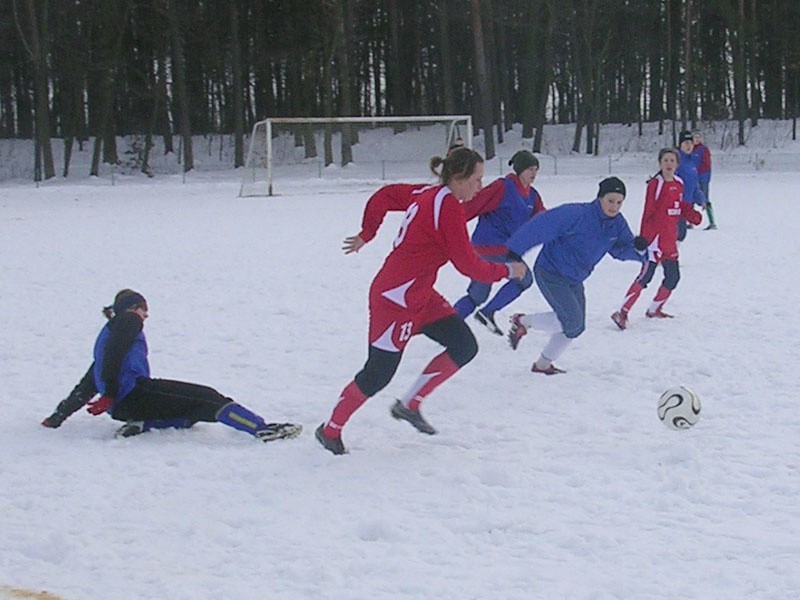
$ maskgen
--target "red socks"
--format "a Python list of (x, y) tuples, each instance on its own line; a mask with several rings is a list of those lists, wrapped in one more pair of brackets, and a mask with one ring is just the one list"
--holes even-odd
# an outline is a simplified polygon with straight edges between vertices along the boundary
[(326, 424), (323, 431), (324, 435), (329, 438), (339, 438), (341, 435), (341, 430), (355, 411), (368, 399), (358, 387), (354, 380), (350, 382), (342, 392), (338, 402), (333, 411), (331, 418)]

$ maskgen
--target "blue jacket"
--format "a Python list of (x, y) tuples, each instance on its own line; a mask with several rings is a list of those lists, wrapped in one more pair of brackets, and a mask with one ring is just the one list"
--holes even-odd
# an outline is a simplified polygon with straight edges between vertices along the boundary
[(543, 245), (536, 260), (536, 266), (553, 273), (561, 275), (574, 283), (583, 282), (606, 253), (619, 260), (630, 260), (643, 261), (647, 258), (635, 250), (633, 243), (634, 237), (622, 213), (608, 218), (603, 212), (598, 199), (591, 202), (565, 204), (541, 213), (520, 228), (509, 240), (507, 244), (509, 251), (521, 256), (537, 245)]
[(137, 379), (150, 376), (147, 342), (143, 331), (141, 319), (133, 313), (127, 312), (116, 316), (104, 326), (98, 335), (94, 348), (94, 381), (100, 394), (114, 398), (114, 405), (129, 394), (136, 384)]
[(690, 153), (686, 153), (679, 149), (680, 163), (676, 171), (676, 175), (682, 180), (684, 187), (683, 197), (684, 201), (700, 205), (706, 204), (707, 200), (699, 185), (697, 166), (698, 157)]
[(490, 212), (480, 215), (479, 219), (471, 238), (473, 245), (480, 246), (497, 246), (504, 245), (509, 238), (519, 227), (530, 219), (536, 210), (536, 202), (540, 195), (532, 186), (527, 197), (521, 194), (514, 177), (504, 177), (504, 188), (502, 197), (497, 207)]

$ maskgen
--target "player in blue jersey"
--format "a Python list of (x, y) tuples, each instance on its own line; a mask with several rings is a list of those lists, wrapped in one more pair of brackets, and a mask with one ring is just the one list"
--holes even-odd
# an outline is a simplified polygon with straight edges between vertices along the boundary
[(533, 268), (534, 277), (543, 296), (553, 310), (545, 313), (512, 315), (508, 337), (511, 348), (515, 349), (530, 327), (552, 335), (531, 369), (533, 372), (551, 375), (565, 372), (553, 364), (563, 353), (572, 341), (585, 330), (585, 298), (583, 282), (587, 279), (598, 262), (607, 254), (619, 260), (646, 262), (646, 241), (635, 238), (624, 217), (620, 212), (626, 193), (625, 184), (616, 177), (608, 177), (600, 183), (597, 198), (592, 202), (565, 204), (549, 210), (522, 226), (508, 241), (509, 256), (522, 256), (535, 246), (542, 245)]
[(143, 329), (144, 322), (148, 317), (148, 306), (144, 296), (126, 288), (116, 295), (113, 305), (104, 308), (104, 313), (109, 320), (101, 330), (94, 345), (94, 363), (73, 391), (42, 424), (51, 428), (59, 427), (68, 416), (88, 403), (87, 412), (97, 416), (106, 412), (114, 419), (126, 422), (116, 433), (116, 437), (130, 437), (152, 429), (175, 428), (188, 428), (200, 421), (219, 422), (247, 433), (262, 441), (267, 441), (298, 436), (302, 426), (289, 423), (266, 423), (263, 418), (210, 387), (180, 381), (151, 378), (148, 360), (148, 348)]
[[(507, 251), (506, 242), (518, 228), (545, 209), (540, 194), (532, 185), (539, 171), (539, 161), (530, 151), (520, 150), (514, 154), (508, 163), (514, 171), (496, 180), (478, 193), (472, 201), (464, 206), (468, 221), (478, 215), (478, 222), (471, 236), (471, 241), (478, 255), (487, 260), (495, 262), (505, 262)], [(454, 304), (455, 311), (464, 319), (479, 307), (474, 317), (496, 335), (504, 335), (495, 321), (495, 313), (509, 304), (534, 283), (530, 273), (522, 280), (507, 281), (490, 301), (486, 303), (492, 288), (492, 284), (474, 280), (470, 282), (466, 294)]]

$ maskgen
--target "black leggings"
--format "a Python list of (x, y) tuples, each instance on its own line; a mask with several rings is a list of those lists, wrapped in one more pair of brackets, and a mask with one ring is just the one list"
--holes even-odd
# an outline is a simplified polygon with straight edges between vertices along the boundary
[(115, 406), (112, 417), (117, 420), (126, 421), (185, 419), (193, 423), (199, 421), (216, 422), (219, 411), (233, 400), (222, 395), (213, 388), (192, 383), (163, 379), (140, 378), (132, 391)]
[[(663, 268), (664, 276), (662, 283), (665, 289), (672, 291), (676, 288), (680, 279), (680, 272), (678, 260), (662, 260), (660, 264)], [(644, 289), (650, 283), (656, 271), (657, 263), (650, 262), (646, 270), (639, 276), (638, 281)]]
[[(449, 356), (458, 367), (462, 367), (473, 359), (479, 350), (473, 333), (463, 320), (457, 315), (452, 315), (423, 327), (421, 332), (429, 338), (444, 346)], [(363, 368), (354, 378), (357, 385), (363, 394), (369, 398), (388, 385), (395, 373), (402, 357), (402, 352), (390, 352), (370, 346), (368, 352), (368, 358)]]

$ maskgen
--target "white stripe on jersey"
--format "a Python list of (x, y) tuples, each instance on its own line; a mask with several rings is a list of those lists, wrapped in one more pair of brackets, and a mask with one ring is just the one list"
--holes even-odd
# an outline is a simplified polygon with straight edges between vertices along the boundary
[(439, 219), (442, 206), (445, 195), (452, 193), (448, 186), (443, 186), (436, 195), (434, 201), (434, 230), (438, 231), (439, 227)]
[(399, 352), (400, 350), (393, 344), (392, 337), (396, 322), (393, 322), (381, 336), (376, 341), (372, 343), (372, 346), (378, 349), (390, 352)]
[(416, 280), (415, 278), (394, 288), (382, 292), (381, 295), (390, 301), (404, 308), (407, 308), (407, 302), (405, 296), (406, 292)]

